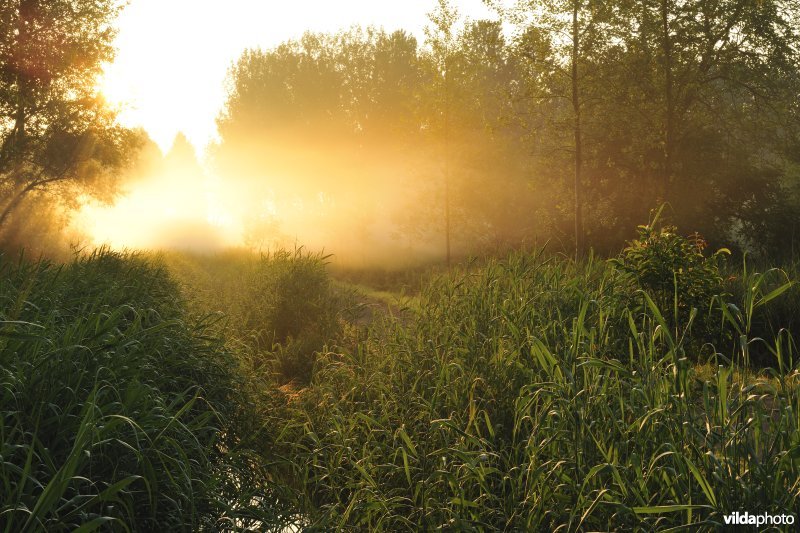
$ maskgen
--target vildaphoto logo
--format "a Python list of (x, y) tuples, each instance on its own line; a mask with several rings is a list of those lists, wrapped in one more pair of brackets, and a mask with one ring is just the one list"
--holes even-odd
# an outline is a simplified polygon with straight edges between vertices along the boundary
[(756, 514), (752, 514), (748, 512), (737, 512), (739, 511), (723, 516), (726, 525), (753, 525), (757, 526), (772, 525), (793, 525), (795, 522), (795, 516), (792, 514), (779, 514), (773, 515), (766, 513)]

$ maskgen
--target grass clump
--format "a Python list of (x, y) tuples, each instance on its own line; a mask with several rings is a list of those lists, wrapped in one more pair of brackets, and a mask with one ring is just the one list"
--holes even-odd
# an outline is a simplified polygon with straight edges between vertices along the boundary
[(325, 346), (342, 337), (347, 319), (355, 315), (355, 304), (352, 294), (333, 283), (326, 269), (328, 256), (299, 248), (292, 251), (278, 250), (258, 255), (241, 252), (230, 252), (207, 256), (178, 253), (167, 254), (166, 260), (183, 286), (192, 307), (202, 313), (223, 312), (226, 317), (225, 336), (238, 340), (256, 366), (265, 366), (281, 382), (310, 383), (317, 355), (325, 350)]

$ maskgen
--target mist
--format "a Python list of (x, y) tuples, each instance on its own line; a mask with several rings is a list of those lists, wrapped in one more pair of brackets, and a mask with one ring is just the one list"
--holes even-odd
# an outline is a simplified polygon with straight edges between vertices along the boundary
[[(356, 266), (403, 266), (444, 260), (449, 246), (454, 257), (501, 249), (546, 233), (545, 217), (520, 216), (534, 207), (537, 195), (527, 195), (530, 170), (517, 123), (503, 127), (500, 81), (490, 79), (501, 66), (504, 42), (499, 23), (484, 22), (470, 30), (484, 32), (495, 63), (479, 64), (475, 80), (462, 75), (459, 89), (451, 72), (449, 80), (437, 79), (437, 58), (408, 33), (359, 28), (335, 35), (309, 34), (271, 50), (247, 50), (229, 72), (229, 98), (218, 119), (220, 139), (198, 156), (181, 133), (164, 156), (150, 145), (125, 179), (123, 194), (113, 206), (88, 205), (81, 210), (78, 223), (96, 244), (149, 249), (174, 248), (209, 251), (235, 246), (256, 250), (299, 246), (331, 253), (335, 262)], [(470, 83), (483, 108), (481, 117), (469, 117), (464, 91)], [(361, 70), (350, 69), (362, 62)]]
[[(127, 192), (112, 206), (85, 206), (78, 219), (94, 243), (146, 249), (178, 248), (209, 252), (231, 247), (259, 250), (300, 247), (332, 253), (334, 261), (351, 266), (403, 267), (421, 263), (454, 261), (471, 256), (501, 255), (515, 248), (547, 245), (552, 251), (572, 254), (588, 247), (605, 254), (616, 254), (655, 207), (667, 203), (666, 216), (679, 221), (684, 231), (699, 231), (714, 245), (755, 253), (783, 253), (791, 249), (777, 230), (795, 208), (797, 174), (786, 132), (797, 131), (794, 114), (780, 112), (791, 99), (791, 79), (774, 78), (763, 103), (750, 108), (738, 81), (712, 87), (687, 81), (673, 89), (691, 97), (688, 108), (676, 108), (657, 95), (664, 78), (656, 63), (630, 77), (632, 65), (640, 65), (644, 52), (625, 42), (591, 42), (582, 54), (583, 75), (573, 83), (564, 74), (567, 45), (533, 26), (509, 36), (499, 21), (448, 19), (442, 6), (432, 14), (423, 43), (407, 32), (361, 27), (333, 34), (310, 33), (270, 49), (247, 49), (228, 72), (226, 101), (217, 118), (218, 139), (198, 154), (181, 133), (165, 155), (149, 149), (126, 180)], [(687, 80), (704, 64), (681, 64)], [(671, 112), (669, 139), (659, 123)], [(578, 87), (579, 100), (569, 100), (571, 88)]]
[(201, 165), (195, 151), (183, 135), (179, 134), (169, 151), (163, 155), (156, 149), (146, 150), (126, 177), (119, 198), (112, 204), (90, 203), (82, 207), (72, 224), (74, 228), (85, 233), (94, 245), (108, 245), (118, 248), (160, 250), (171, 249), (210, 253), (230, 248), (244, 248), (254, 251), (300, 247), (329, 252), (334, 263), (351, 266), (406, 266), (440, 259), (441, 250), (427, 240), (412, 238), (407, 232), (405, 216), (420, 192), (413, 182), (422, 160), (408, 161), (396, 154), (390, 155), (390, 144), (367, 153), (362, 147), (347, 145), (291, 145), (276, 141), (255, 146), (244, 143), (236, 143), (234, 163), (230, 163), (228, 154), (219, 158), (217, 167)]

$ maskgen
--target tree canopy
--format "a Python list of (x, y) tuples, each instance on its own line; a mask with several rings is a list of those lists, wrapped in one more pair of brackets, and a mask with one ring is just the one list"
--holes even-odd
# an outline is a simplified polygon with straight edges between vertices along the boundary
[(47, 192), (57, 192), (59, 201), (72, 200), (82, 194), (108, 199), (113, 190), (112, 171), (121, 167), (137, 141), (137, 135), (115, 123), (115, 112), (107, 105), (96, 86), (104, 64), (112, 60), (114, 53), (112, 41), (116, 31), (112, 24), (120, 8), (114, 0), (79, 1), (73, 0), (15, 0), (0, 2), (0, 230), (10, 223), (21, 204), (35, 196)]
[[(787, 248), (782, 228), (798, 211), (798, 166), (800, 66), (799, 4), (794, 0), (680, 2), (675, 0), (555, 1), (522, 0), (502, 13), (517, 29), (508, 34), (497, 21), (459, 21), (441, 1), (422, 45), (407, 33), (357, 29), (335, 35), (310, 34), (270, 50), (250, 50), (231, 68), (229, 101), (219, 119), (221, 139), (215, 158), (222, 169), (238, 165), (274, 192), (278, 174), (290, 177), (292, 194), (327, 192), (346, 206), (349, 189), (361, 188), (361, 198), (391, 187), (403, 193), (392, 197), (396, 233), (413, 240), (425, 236), (441, 243), (450, 230), (457, 253), (551, 239), (574, 251), (576, 235), (596, 250), (618, 250), (631, 231), (655, 207), (667, 201), (676, 220), (711, 239), (751, 250), (774, 251)], [(286, 159), (318, 162), (312, 172), (304, 172)]]

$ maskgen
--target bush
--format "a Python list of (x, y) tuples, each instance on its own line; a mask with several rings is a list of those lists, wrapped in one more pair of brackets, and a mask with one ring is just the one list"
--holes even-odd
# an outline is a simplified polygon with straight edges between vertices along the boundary
[(688, 327), (693, 327), (696, 336), (703, 341), (712, 339), (719, 331), (718, 313), (714, 313), (716, 304), (723, 295), (723, 281), (718, 262), (721, 255), (730, 253), (727, 249), (721, 249), (709, 256), (704, 253), (707, 247), (706, 241), (697, 232), (685, 238), (679, 234), (675, 226), (658, 224), (660, 210), (650, 224), (638, 226), (638, 238), (631, 242), (612, 263), (619, 275), (617, 297), (621, 299), (623, 305), (641, 310), (646, 304), (639, 291), (646, 293), (660, 311), (675, 334), (680, 336)]

